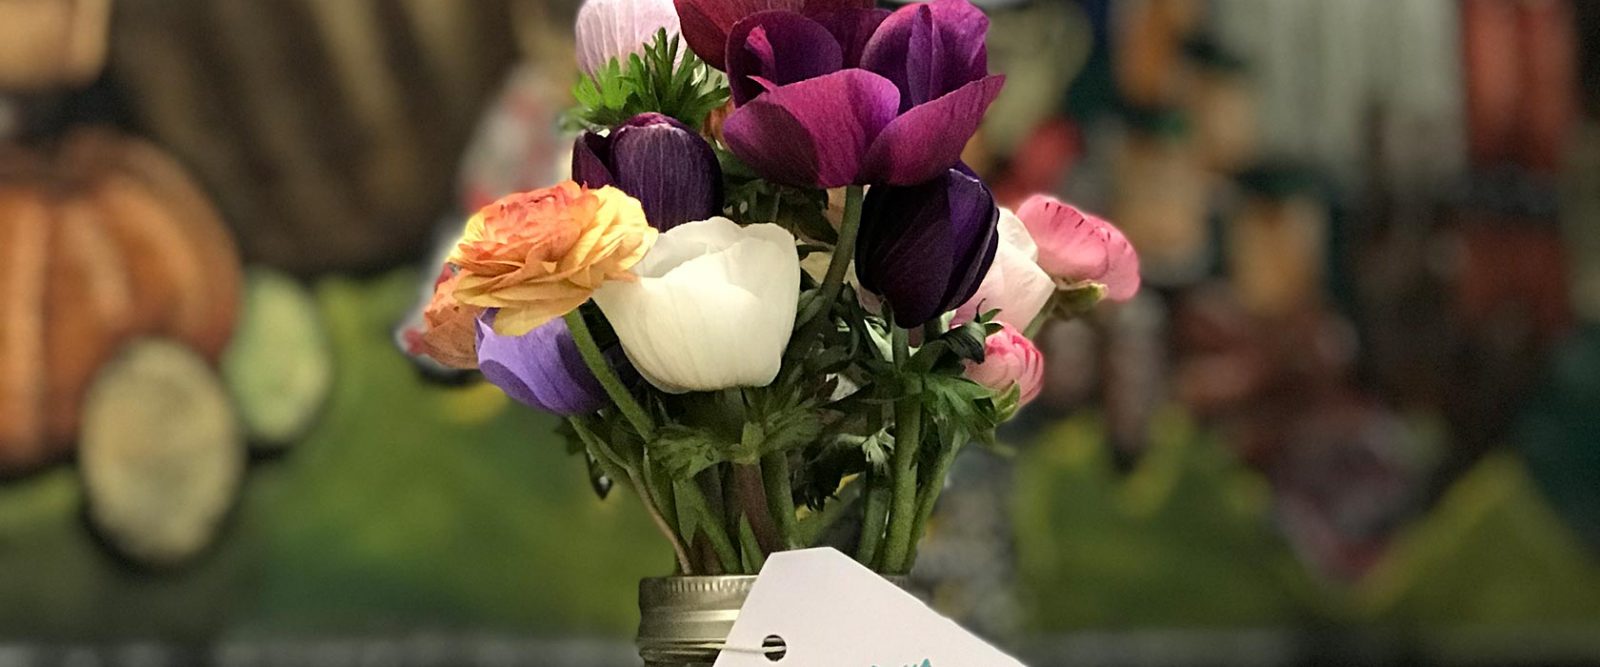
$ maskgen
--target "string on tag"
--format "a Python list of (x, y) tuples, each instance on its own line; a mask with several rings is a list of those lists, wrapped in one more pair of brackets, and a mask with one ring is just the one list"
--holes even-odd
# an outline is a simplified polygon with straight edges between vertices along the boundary
[(696, 658), (708, 651), (756, 655), (762, 655), (775, 663), (788, 654), (787, 643), (780, 637), (773, 635), (766, 638), (763, 645), (758, 647), (732, 644), (725, 642), (681, 643), (660, 650), (661, 654), (675, 657)]

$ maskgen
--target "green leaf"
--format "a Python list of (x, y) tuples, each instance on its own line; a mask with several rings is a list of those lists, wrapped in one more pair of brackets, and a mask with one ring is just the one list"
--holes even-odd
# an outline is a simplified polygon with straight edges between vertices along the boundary
[(710, 112), (726, 103), (730, 95), (724, 77), (688, 51), (682, 49), (678, 39), (661, 30), (642, 55), (633, 54), (624, 61), (612, 60), (591, 76), (582, 78), (574, 87), (572, 94), (578, 106), (568, 114), (566, 123), (572, 127), (596, 130), (614, 127), (642, 113), (657, 112), (670, 116), (692, 127), (702, 126)]
[(650, 454), (674, 480), (682, 481), (689, 480), (702, 471), (727, 460), (726, 453), (735, 447), (727, 442), (719, 442), (709, 431), (677, 424), (669, 424), (660, 429), (655, 440), (649, 444)]
[(763, 425), (764, 437), (761, 443), (761, 455), (798, 449), (817, 441), (823, 433), (822, 421), (814, 410), (798, 407), (769, 416)]

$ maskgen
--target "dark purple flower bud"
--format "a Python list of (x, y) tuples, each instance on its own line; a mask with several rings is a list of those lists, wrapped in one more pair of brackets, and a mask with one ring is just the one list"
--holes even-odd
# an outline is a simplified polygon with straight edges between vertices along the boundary
[(723, 175), (714, 150), (699, 134), (679, 121), (657, 113), (639, 115), (605, 135), (587, 132), (575, 143), (572, 168), (574, 180), (587, 187), (614, 186), (640, 201), (651, 225), (663, 231), (687, 222), (707, 219), (721, 214), (723, 203)]
[[(557, 318), (521, 336), (503, 336), (492, 330), (492, 310), (477, 321), (477, 348), (479, 368), (486, 379), (518, 402), (543, 411), (562, 416), (591, 414), (609, 405), (609, 400), (599, 382), (587, 367), (564, 320)], [(615, 346), (605, 352), (614, 367), (631, 368), (627, 366), (620, 348)]]
[(854, 266), (862, 287), (882, 298), (891, 308), (895, 324), (908, 328), (917, 327), (963, 304), (973, 296), (994, 260), (998, 247), (997, 225), (1000, 213), (991, 192), (980, 180), (952, 168), (943, 177), (915, 186), (875, 186), (867, 192)]

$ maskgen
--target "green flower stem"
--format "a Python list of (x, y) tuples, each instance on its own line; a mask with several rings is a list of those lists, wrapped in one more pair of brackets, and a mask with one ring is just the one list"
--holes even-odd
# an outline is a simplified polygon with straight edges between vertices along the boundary
[(683, 532), (683, 521), (678, 509), (674, 485), (670, 475), (654, 464), (648, 455), (643, 459), (641, 474), (654, 496), (660, 511), (672, 524), (679, 532), (680, 537), (687, 543), (689, 536)]
[(870, 568), (875, 567), (880, 551), (888, 518), (891, 489), (889, 477), (874, 471), (870, 470), (865, 475), (866, 493), (862, 531), (856, 554), (857, 561)]
[(705, 495), (695, 480), (691, 479), (680, 482), (676, 486), (679, 496), (679, 504), (680, 508), (693, 514), (699, 531), (705, 534), (723, 567), (726, 574), (733, 574), (742, 571), (740, 557), (721, 521), (711, 511)]
[(788, 452), (774, 452), (764, 457), (761, 463), (762, 480), (767, 499), (769, 513), (777, 521), (777, 527), (784, 549), (796, 549), (801, 547), (799, 526), (793, 494)]
[(749, 516), (745, 514), (738, 523), (738, 533), (743, 556), (743, 571), (747, 573), (759, 573), (764, 565), (766, 557), (766, 552), (755, 532), (752, 526)]
[(569, 421), (581, 440), (610, 467), (622, 470), (633, 486), (636, 493), (643, 503), (654, 524), (667, 539), (671, 545), (681, 571), (685, 574), (692, 574), (694, 569), (686, 548), (674, 529), (660, 510), (653, 490), (643, 480), (638, 469), (621, 458), (604, 440), (600, 438), (579, 418), (571, 417)]
[(771, 494), (764, 488), (763, 472), (759, 464), (744, 464), (734, 463), (732, 467), (731, 484), (736, 502), (734, 514), (742, 514), (752, 530), (763, 553), (772, 553), (787, 548), (785, 538), (781, 535), (770, 507)]
[[(921, 438), (922, 409), (918, 387), (907, 385), (905, 395), (896, 402), (896, 437), (892, 461), (893, 489), (882, 571), (891, 574), (902, 574), (909, 571), (909, 558), (917, 500), (917, 479), (915, 465)], [(896, 327), (892, 329), (893, 352), (896, 366), (903, 368), (910, 357), (907, 331)]]
[(1028, 325), (1022, 333), (1026, 338), (1034, 339), (1053, 318), (1061, 299), (1061, 291), (1053, 292), (1043, 309)]
[(853, 185), (847, 187), (845, 205), (837, 242), (834, 248), (830, 263), (819, 293), (821, 307), (810, 322), (806, 323), (801, 332), (801, 341), (809, 341), (821, 332), (821, 328), (831, 321), (831, 313), (841, 291), (846, 273), (855, 253), (855, 248), (861, 221), (865, 190), (864, 186)]
[(931, 475), (927, 476), (927, 484), (918, 497), (916, 513), (911, 535), (911, 546), (904, 566), (908, 571), (916, 559), (917, 547), (925, 533), (927, 524), (930, 519), (944, 488), (945, 481), (961, 449), (959, 444), (953, 443), (940, 454)]
[(582, 357), (589, 370), (594, 374), (607, 394), (622, 412), (624, 416), (647, 443), (655, 438), (655, 426), (653, 420), (623, 383), (596, 343), (579, 309), (575, 309), (564, 316), (565, 320)]

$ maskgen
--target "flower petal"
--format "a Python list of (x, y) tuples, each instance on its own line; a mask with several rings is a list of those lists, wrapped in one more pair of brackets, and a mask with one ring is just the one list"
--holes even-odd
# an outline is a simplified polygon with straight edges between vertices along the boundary
[(1044, 365), (1043, 355), (1033, 343), (1012, 326), (1004, 325), (1000, 331), (990, 336), (985, 342), (985, 359), (980, 365), (967, 361), (965, 370), (968, 378), (999, 393), (1008, 391), (1015, 386), (1019, 391), (1019, 407), (1028, 404), (1038, 396), (1043, 385)]
[(789, 185), (829, 188), (860, 182), (862, 159), (877, 136), (892, 122), (898, 108), (898, 94), (892, 83), (882, 77), (862, 70), (846, 70), (774, 89), (759, 96), (733, 113), (724, 126), (726, 140), (732, 152), (764, 178)]
[(579, 65), (583, 72), (592, 75), (613, 59), (626, 60), (628, 56), (642, 51), (661, 29), (666, 29), (670, 35), (679, 33), (679, 19), (671, 0), (587, 0), (579, 11), (576, 24), (576, 42)]
[(1141, 288), (1140, 260), (1132, 245), (1121, 232), (1113, 227), (1109, 253), (1109, 269), (1101, 282), (1107, 289), (1107, 298), (1119, 302), (1125, 302), (1132, 299)]
[(992, 264), (998, 240), (994, 230), (996, 210), (992, 197), (980, 181), (950, 169), (944, 177), (914, 186), (875, 186), (867, 193), (856, 257), (857, 275), (863, 288), (883, 297), (892, 307), (895, 323), (907, 327), (916, 327), (968, 300)]
[(478, 366), (487, 380), (518, 402), (554, 414), (565, 416), (593, 413), (604, 407), (608, 401), (602, 387), (585, 364), (563, 319), (553, 320), (521, 336), (507, 336), (496, 333), (490, 323), (495, 315), (485, 314), (477, 323)]
[(640, 115), (614, 131), (610, 140), (612, 170), (618, 188), (640, 201), (650, 225), (662, 231), (687, 222), (706, 219), (721, 212), (723, 201), (723, 176), (715, 152), (699, 134), (672, 118), (659, 114), (650, 113)]
[(963, 87), (932, 102), (914, 107), (888, 124), (872, 143), (865, 160), (865, 181), (877, 184), (908, 185), (930, 180), (956, 165), (968, 141), (975, 135), (988, 108), (1000, 93), (1005, 81), (1004, 76), (992, 76)]
[(611, 138), (594, 132), (585, 132), (575, 141), (572, 162), (572, 179), (587, 188), (597, 188), (616, 185), (616, 180), (608, 165), (611, 152)]
[(1069, 285), (1093, 282), (1106, 286), (1107, 297), (1115, 301), (1131, 300), (1140, 288), (1140, 264), (1136, 251), (1123, 233), (1109, 222), (1047, 195), (1037, 195), (1027, 200), (1016, 212), (1038, 245), (1040, 266), (1061, 284)]
[(823, 25), (832, 33), (843, 52), (843, 67), (850, 68), (860, 67), (867, 45), (884, 21), (891, 15), (891, 11), (880, 9), (856, 9), (852, 8), (829, 12), (812, 16), (812, 18)]
[(799, 288), (799, 264), (793, 236), (775, 225), (765, 224), (741, 228), (729, 220), (721, 218), (685, 224), (663, 235), (657, 247), (670, 257), (641, 263), (639, 269), (662, 273), (632, 283), (610, 283), (595, 293), (595, 300), (611, 322), (629, 358), (650, 383), (669, 393), (771, 384), (777, 373), (794, 324)]
[(959, 324), (974, 320), (979, 314), (998, 309), (997, 321), (1025, 330), (1040, 313), (1056, 290), (1055, 282), (1035, 261), (1037, 250), (1020, 220), (1008, 211), (1002, 211), (998, 232), (1001, 240), (991, 267), (974, 295), (955, 312), (954, 323)]
[(866, 9), (873, 7), (874, 0), (675, 0), (684, 36), (690, 47), (698, 56), (717, 69), (725, 71), (729, 35), (738, 22), (758, 12), (769, 10), (787, 10), (812, 15), (853, 8)]
[(956, 266), (962, 270), (952, 281), (946, 294), (941, 312), (950, 310), (972, 298), (989, 270), (998, 252), (999, 238), (997, 229), (1000, 213), (991, 191), (981, 180), (952, 169), (949, 178), (950, 218), (956, 247), (966, 249), (966, 253), (956, 259)]
[(742, 105), (766, 91), (765, 87), (753, 77), (781, 86), (840, 71), (844, 57), (839, 43), (831, 32), (821, 24), (795, 12), (769, 11), (755, 14), (736, 24), (730, 34), (727, 61), (729, 83), (735, 105)]
[(883, 75), (896, 83), (902, 94), (902, 110), (940, 98), (966, 85), (988, 76), (986, 43), (989, 21), (982, 11), (966, 0), (936, 0), (902, 7), (889, 16), (873, 35), (861, 59), (862, 67)]

